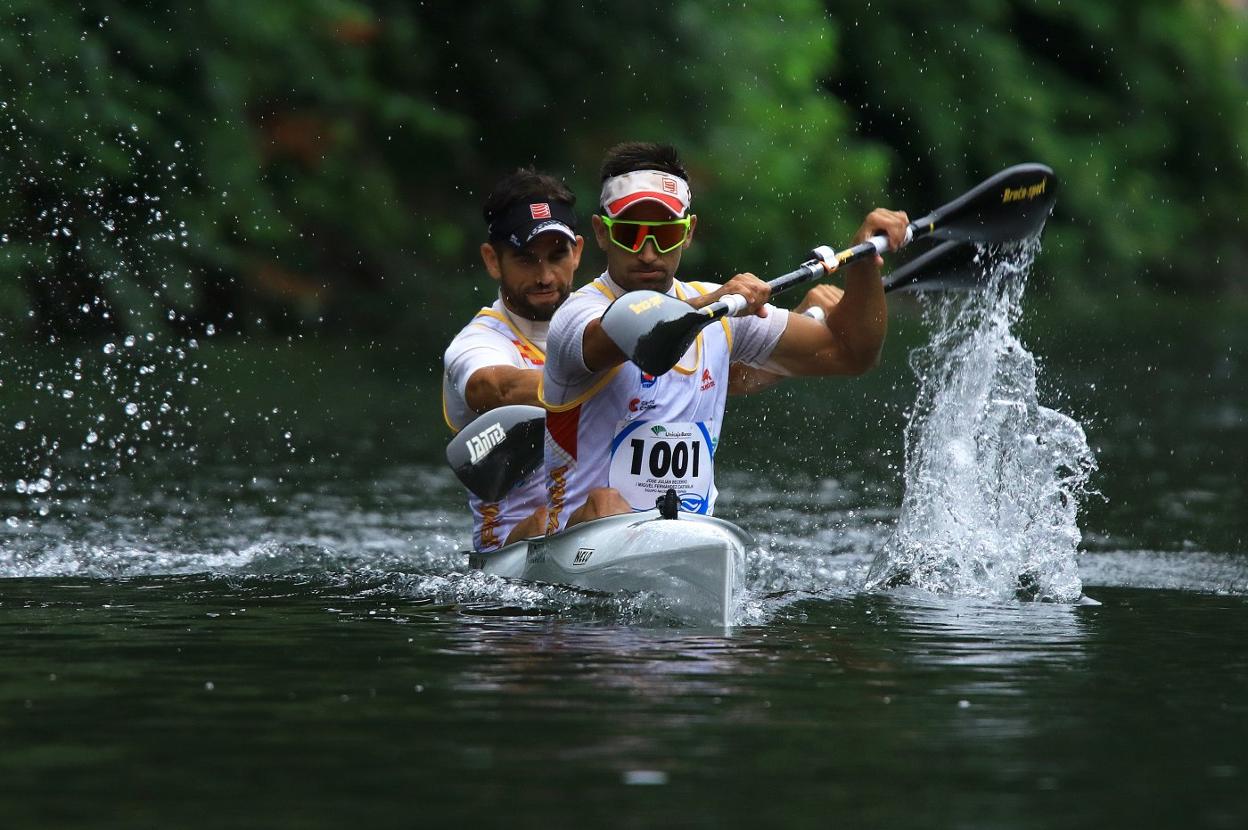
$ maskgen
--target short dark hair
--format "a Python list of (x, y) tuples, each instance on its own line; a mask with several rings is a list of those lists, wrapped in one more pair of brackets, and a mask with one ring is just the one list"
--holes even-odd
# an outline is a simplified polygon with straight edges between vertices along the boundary
[(559, 202), (571, 207), (575, 206), (576, 197), (562, 181), (552, 175), (538, 171), (531, 166), (517, 169), (499, 180), (485, 201), (483, 208), (483, 217), (487, 225), (516, 203), (538, 201)]
[(655, 170), (676, 176), (688, 183), (689, 177), (679, 157), (678, 151), (673, 145), (650, 142), (624, 142), (611, 147), (604, 157), (600, 172), (600, 180), (605, 182), (610, 177), (640, 170)]

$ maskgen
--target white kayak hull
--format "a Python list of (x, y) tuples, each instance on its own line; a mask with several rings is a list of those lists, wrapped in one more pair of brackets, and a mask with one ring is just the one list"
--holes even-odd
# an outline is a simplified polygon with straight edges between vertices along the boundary
[(549, 537), (537, 537), (508, 545), (494, 552), (470, 554), (470, 566), (505, 577), (572, 586), (602, 592), (652, 592), (660, 595), (683, 620), (730, 625), (742, 593), (745, 552), (754, 543), (748, 533), (728, 521), (682, 512), (677, 520), (663, 520), (657, 510), (596, 519)]

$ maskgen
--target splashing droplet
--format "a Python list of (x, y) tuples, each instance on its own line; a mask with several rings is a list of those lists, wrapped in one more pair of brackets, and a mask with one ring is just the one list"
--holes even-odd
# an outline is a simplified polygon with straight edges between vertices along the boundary
[(938, 593), (999, 599), (1078, 600), (1083, 588), (1074, 559), (1081, 536), (1076, 522), (1079, 505), (1096, 464), (1081, 426), (1069, 417), (1038, 403), (1035, 359), (1010, 329), (1019, 317), (1027, 273), (1039, 246), (1034, 244), (997, 251), (982, 292), (961, 296), (948, 295), (935, 298), (924, 313), (934, 330), (928, 345), (911, 353), (911, 365), (920, 381), (919, 396), (906, 431), (905, 492), (896, 530), (872, 566), (867, 587), (876, 588), (907, 584)]

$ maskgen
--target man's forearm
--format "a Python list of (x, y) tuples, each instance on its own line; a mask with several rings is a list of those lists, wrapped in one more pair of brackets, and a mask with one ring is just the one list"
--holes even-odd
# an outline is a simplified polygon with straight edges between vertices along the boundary
[(883, 290), (879, 267), (873, 263), (864, 263), (846, 270), (845, 292), (839, 303), (828, 313), (826, 325), (835, 335), (860, 369), (864, 371), (878, 364), (887, 332), (887, 303)]
[(539, 405), (537, 391), (541, 376), (541, 369), (521, 369), (509, 366), (492, 366), (477, 370), (470, 378), (465, 393), (465, 401), (475, 412), (483, 413), (504, 405)]

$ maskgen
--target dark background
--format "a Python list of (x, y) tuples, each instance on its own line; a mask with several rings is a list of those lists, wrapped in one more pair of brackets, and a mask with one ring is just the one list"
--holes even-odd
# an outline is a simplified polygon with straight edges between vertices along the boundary
[[(691, 171), (700, 224), (683, 273), (713, 279), (744, 269), (766, 276), (788, 270), (816, 243), (842, 246), (867, 209), (879, 204), (920, 214), (1009, 163), (1040, 160), (1056, 168), (1063, 186), (1034, 283), (1059, 308), (1100, 315), (1129, 314), (1126, 297), (1243, 299), (1248, 271), (1248, 235), (1240, 218), (1248, 180), (1248, 48), (1243, 5), (1235, 2), (1141, 2), (1124, 5), (997, 0), (938, 6), (888, 0), (869, 3), (553, 2), (482, 3), (297, 0), (268, 4), (10, 0), (0, 17), (0, 326), (10, 345), (106, 341), (124, 334), (315, 336), (379, 345), (430, 366), (472, 309), (492, 297), (475, 250), (483, 234), (479, 204), (500, 174), (530, 162), (567, 177), (584, 224), (597, 199), (597, 166), (605, 147), (625, 139), (666, 140), (679, 145)], [(598, 272), (602, 255), (590, 244), (580, 277)]]

